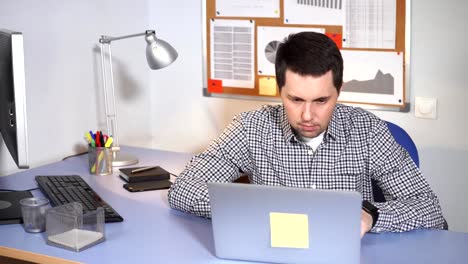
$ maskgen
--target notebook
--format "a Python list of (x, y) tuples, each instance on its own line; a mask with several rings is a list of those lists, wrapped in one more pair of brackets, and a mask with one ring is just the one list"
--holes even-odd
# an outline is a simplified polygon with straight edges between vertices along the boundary
[(220, 258), (278, 263), (344, 263), (351, 264), (360, 262), (360, 237), (361, 195), (357, 192), (309, 189), (249, 184), (225, 183), (208, 183), (208, 188), (210, 200), (215, 251), (216, 256)]
[[(161, 167), (157, 166), (153, 167), (136, 167), (124, 168), (120, 168), (120, 177), (126, 181), (130, 183), (149, 181), (170, 180), (170, 173)], [(143, 169), (142, 171), (136, 171), (134, 170)], [(135, 171), (133, 174), (132, 171)]]

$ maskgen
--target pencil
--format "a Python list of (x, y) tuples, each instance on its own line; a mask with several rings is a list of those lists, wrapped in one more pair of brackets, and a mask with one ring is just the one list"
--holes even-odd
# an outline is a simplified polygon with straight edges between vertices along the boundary
[(148, 166), (150, 167), (145, 167), (132, 170), (131, 173), (133, 174), (146, 171), (159, 167), (157, 166)]

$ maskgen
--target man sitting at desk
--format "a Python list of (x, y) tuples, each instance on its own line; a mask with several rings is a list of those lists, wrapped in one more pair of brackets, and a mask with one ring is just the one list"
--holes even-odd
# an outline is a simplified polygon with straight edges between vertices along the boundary
[[(204, 151), (193, 158), (169, 190), (168, 197), (170, 206), (175, 209), (205, 217), (210, 217), (210, 205), (206, 182), (232, 182), (244, 174), (249, 176), (250, 183), (308, 188), (348, 190), (361, 192), (363, 199), (378, 207), (378, 214), (362, 211), (361, 224), (361, 237), (367, 232), (400, 232), (420, 228), (443, 228), (444, 221), (438, 199), (405, 149), (395, 142), (384, 121), (363, 109), (337, 104), (337, 100), (343, 83), (343, 61), (339, 50), (333, 41), (323, 34), (308, 32), (302, 32), (288, 37), (278, 48), (275, 62), (277, 82), (282, 100), (282, 105), (268, 105), (256, 110), (239, 114), (219, 137)], [(371, 179), (375, 179), (385, 195), (386, 202), (374, 202)]]

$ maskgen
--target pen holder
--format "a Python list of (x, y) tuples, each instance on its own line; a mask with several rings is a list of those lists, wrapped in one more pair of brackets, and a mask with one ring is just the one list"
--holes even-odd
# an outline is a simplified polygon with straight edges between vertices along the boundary
[(97, 210), (83, 214), (82, 205), (76, 202), (72, 202), (64, 205), (51, 208), (47, 212), (46, 218), (47, 244), (67, 249), (78, 252), (104, 241), (105, 239), (104, 220), (104, 209), (98, 206)]
[(113, 157), (112, 152), (112, 148), (102, 147), (93, 147), (89, 146), (88, 150), (89, 170), (91, 174), (100, 175), (107, 175), (112, 174), (112, 161)]

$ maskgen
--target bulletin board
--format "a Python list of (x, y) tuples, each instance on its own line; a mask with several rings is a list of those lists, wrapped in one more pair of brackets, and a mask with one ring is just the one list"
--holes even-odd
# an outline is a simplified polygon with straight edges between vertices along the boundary
[(409, 67), (409, 0), (233, 0), (203, 0), (203, 78), (204, 82), (203, 93), (206, 96), (228, 97), (279, 101), (279, 93), (275, 78), (274, 61), (277, 47), (289, 34), (304, 31), (312, 31), (324, 33), (337, 43), (343, 56), (344, 64), (343, 86), (338, 100), (343, 103), (360, 104), (366, 106), (387, 107), (399, 109), (405, 109)]

